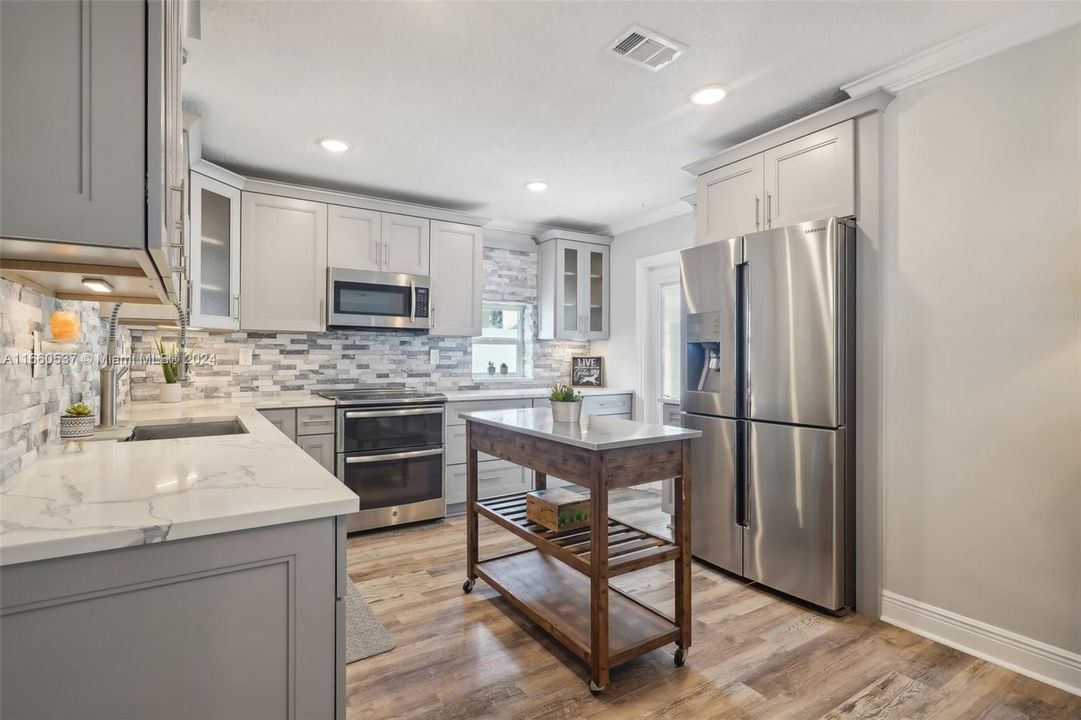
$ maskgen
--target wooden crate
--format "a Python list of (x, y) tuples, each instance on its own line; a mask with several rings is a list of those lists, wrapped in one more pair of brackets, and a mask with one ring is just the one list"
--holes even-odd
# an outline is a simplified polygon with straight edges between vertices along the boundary
[(590, 495), (571, 491), (561, 487), (529, 492), (526, 497), (527, 505), (527, 519), (555, 532), (587, 527), (590, 525)]

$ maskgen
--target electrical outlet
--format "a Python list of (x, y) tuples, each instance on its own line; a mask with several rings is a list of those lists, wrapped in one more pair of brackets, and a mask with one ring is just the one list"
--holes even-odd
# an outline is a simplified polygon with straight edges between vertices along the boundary
[(253, 348), (243, 348), (239, 348), (239, 357), (238, 362), (240, 366), (251, 366), (253, 363)]
[(434, 365), (438, 365), (439, 361), (439, 349), (430, 349), (430, 364)]

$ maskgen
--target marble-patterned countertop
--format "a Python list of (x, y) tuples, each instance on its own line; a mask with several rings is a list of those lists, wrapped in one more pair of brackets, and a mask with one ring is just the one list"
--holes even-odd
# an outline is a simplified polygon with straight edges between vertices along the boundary
[[(548, 398), (551, 388), (541, 388), (503, 388), (472, 390), (442, 391), (446, 395), (448, 402), (506, 399)], [(576, 388), (584, 396), (602, 396), (626, 394), (632, 394), (633, 390), (614, 388)]]
[(86, 443), (83, 453), (52, 446), (35, 464), (0, 483), (0, 566), (346, 514), (358, 510), (359, 498), (259, 414), (257, 409), (329, 405), (333, 402), (314, 396), (286, 396), (245, 400), (191, 400), (178, 403), (132, 402), (121, 409), (118, 420), (124, 427), (109, 433), (107, 437), (126, 437), (132, 425), (185, 420), (239, 419), (248, 434), (123, 443), (107, 440)]
[(606, 416), (583, 416), (580, 423), (554, 423), (550, 408), (531, 408), (461, 413), (462, 417), (482, 424), (522, 433), (589, 450), (605, 450), (646, 445), (663, 442), (699, 438), (702, 431), (641, 422)]

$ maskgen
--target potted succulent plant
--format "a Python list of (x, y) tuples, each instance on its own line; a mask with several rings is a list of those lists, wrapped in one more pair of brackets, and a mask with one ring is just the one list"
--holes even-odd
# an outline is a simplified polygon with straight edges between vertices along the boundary
[(509, 369), (508, 365), (505, 362), (500, 364), (499, 371), (502, 376), (508, 375)]
[(95, 426), (95, 417), (93, 408), (86, 404), (80, 402), (69, 406), (60, 419), (60, 438), (66, 441), (82, 439), (93, 435)]
[(551, 404), (554, 422), (563, 423), (580, 423), (582, 407), (582, 395), (569, 386), (563, 384), (552, 386), (549, 397)]
[(494, 376), (496, 372), (496, 367), (493, 361), (489, 361), (487, 368), (487, 372), (489, 376)]
[(176, 346), (170, 347), (166, 345), (162, 339), (157, 338), (157, 347), (165, 383), (159, 389), (161, 402), (177, 402), (181, 400), (182, 390), (179, 380), (179, 360)]

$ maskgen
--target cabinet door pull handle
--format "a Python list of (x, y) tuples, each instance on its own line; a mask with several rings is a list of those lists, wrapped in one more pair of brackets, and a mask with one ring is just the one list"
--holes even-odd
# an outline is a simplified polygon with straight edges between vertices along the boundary
[(760, 229), (760, 197), (756, 192), (755, 201), (755, 224), (756, 230)]
[(771, 227), (772, 221), (772, 197), (771, 193), (767, 192), (766, 217), (766, 228)]

